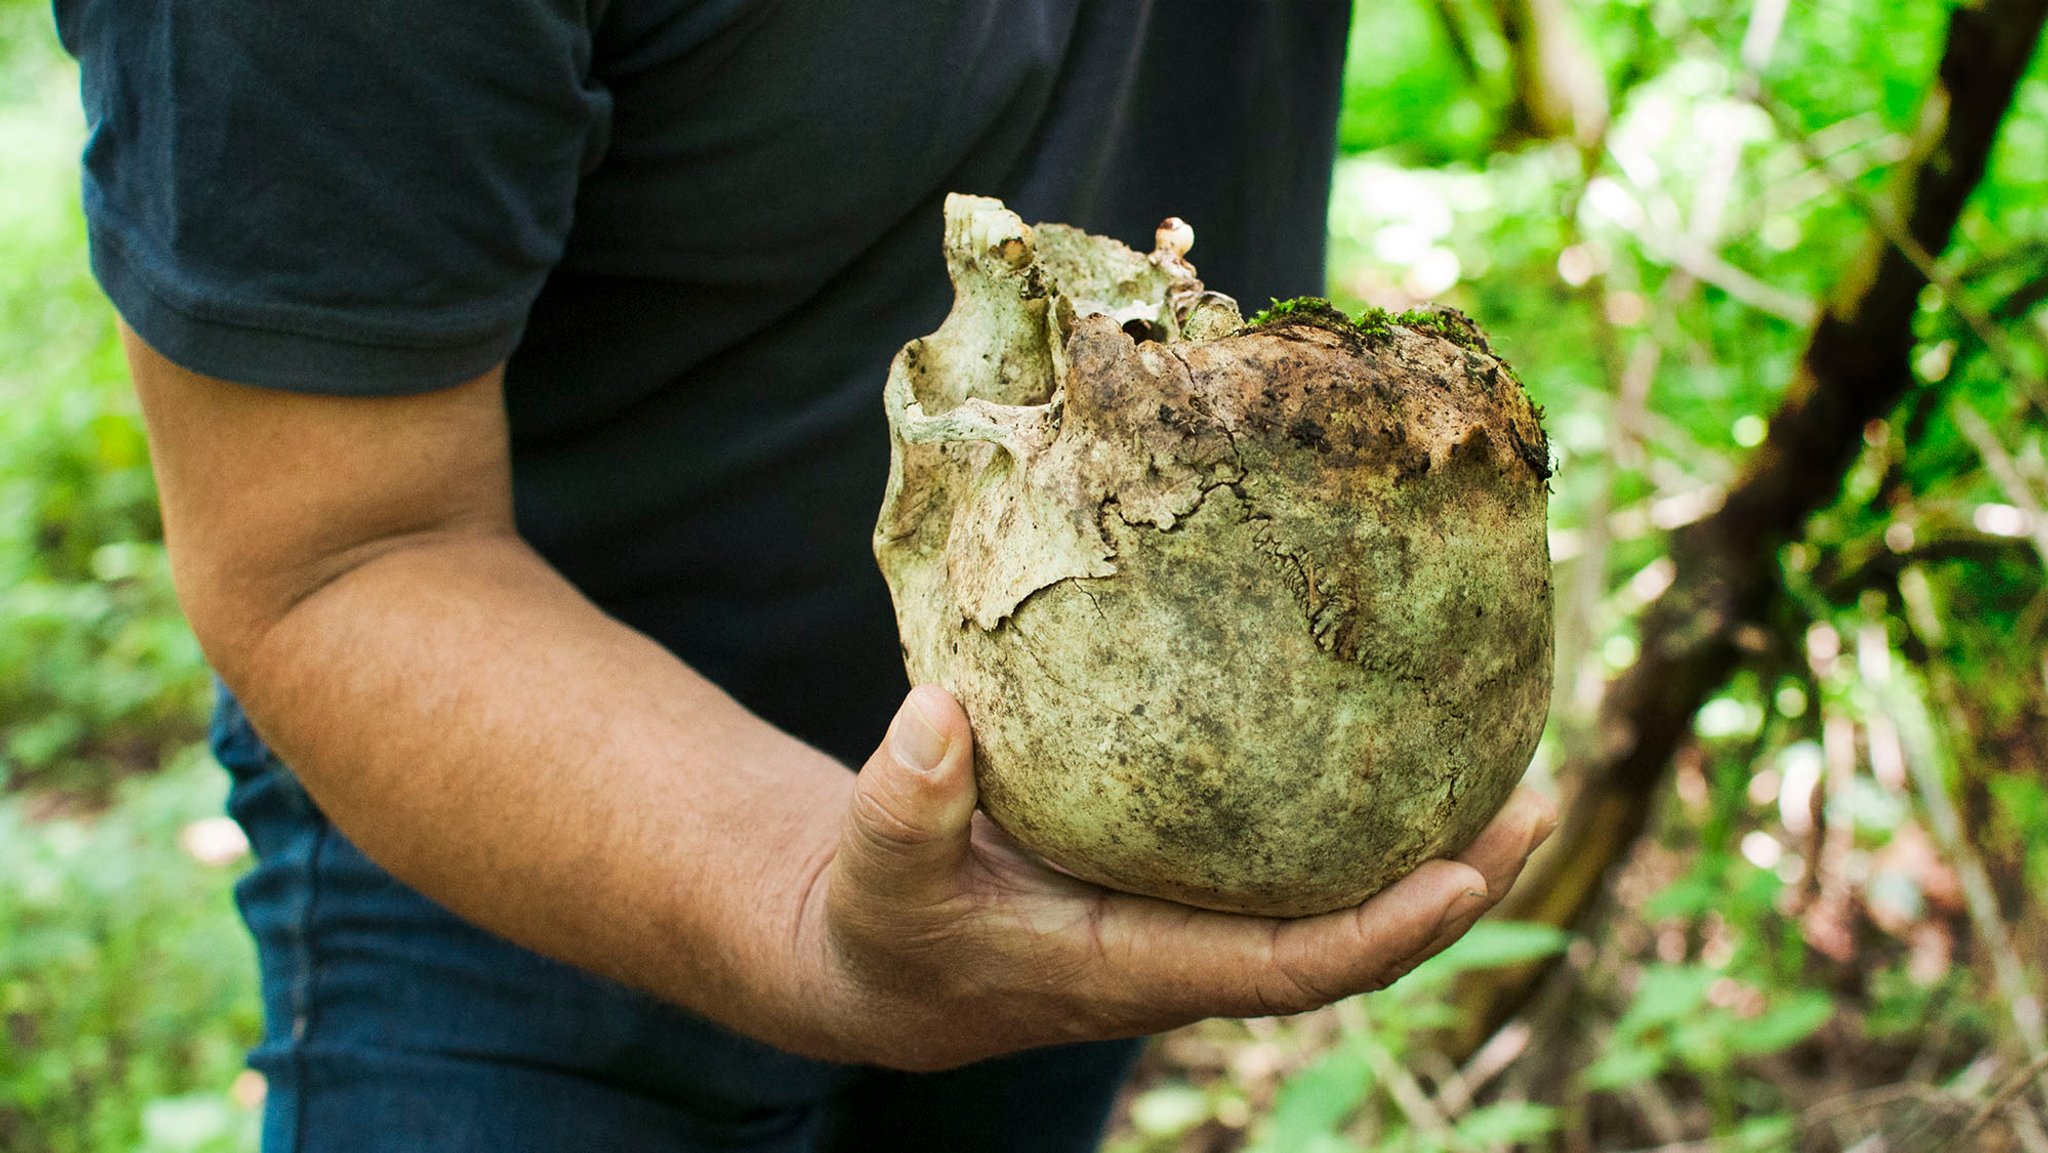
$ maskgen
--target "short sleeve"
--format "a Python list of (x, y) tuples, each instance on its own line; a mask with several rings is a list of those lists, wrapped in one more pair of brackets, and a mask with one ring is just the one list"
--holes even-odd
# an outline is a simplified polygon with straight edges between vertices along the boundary
[(79, 62), (88, 133), (82, 189), (95, 274), (125, 320), (158, 351), (187, 369), (239, 382), (296, 391), (372, 395), (427, 391), (473, 377), (507, 357), (571, 227), (578, 183), (603, 149), (610, 100), (590, 79), (589, 0), (55, 0), (60, 35)]

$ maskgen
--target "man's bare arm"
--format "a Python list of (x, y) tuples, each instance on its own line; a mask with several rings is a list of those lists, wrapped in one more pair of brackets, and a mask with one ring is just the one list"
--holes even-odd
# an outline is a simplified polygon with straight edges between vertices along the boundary
[(1551, 820), (1546, 803), (1523, 794), (1459, 862), (1433, 862), (1361, 908), (1290, 923), (1221, 915), (1095, 889), (1041, 867), (976, 816), (967, 719), (943, 691), (918, 689), (857, 779), (832, 760), (759, 720), (657, 645), (599, 612), (517, 537), (511, 510), (509, 453), (499, 372), (426, 396), (373, 399), (284, 394), (201, 377), (171, 363), (129, 334), (129, 352), (148, 421), (179, 595), (208, 656), (263, 733), (343, 831), (392, 873), (472, 921), (536, 950), (634, 984), (754, 1036), (807, 1055), (930, 1069), (1051, 1041), (1138, 1034), (1210, 1015), (1291, 1012), (1384, 983), (1454, 938), (1504, 892)]
[(795, 926), (761, 922), (797, 912), (776, 889), (829, 853), (853, 780), (837, 762), (762, 723), (650, 640), (601, 614), (518, 538), (513, 523), (507, 438), (498, 371), (452, 389), (413, 397), (364, 399), (289, 394), (217, 381), (181, 370), (129, 335), (129, 351), (149, 427), (180, 600), (214, 667), (323, 808), (376, 861), (460, 914), (536, 950), (672, 995), (688, 989), (695, 1008), (783, 1037), (791, 1026), (758, 1018), (789, 1005), (773, 951)]

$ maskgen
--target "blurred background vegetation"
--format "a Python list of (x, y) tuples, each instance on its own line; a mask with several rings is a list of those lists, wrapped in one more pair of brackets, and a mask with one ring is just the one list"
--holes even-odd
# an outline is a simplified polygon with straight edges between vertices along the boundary
[[(1213, 1022), (1164, 1037), (1149, 1051), (1110, 1140), (1115, 1153), (1481, 1149), (1912, 1150), (1954, 1147), (2048, 1151), (2048, 1044), (2040, 1017), (2048, 948), (2048, 516), (2048, 354), (2048, 64), (2032, 59), (2012, 100), (1930, 99), (1938, 73), (1977, 86), (2031, 55), (2039, 0), (1987, 0), (2001, 22), (1951, 25), (1955, 5), (1742, 0), (1375, 0), (1356, 13), (1331, 221), (1331, 295), (1346, 307), (1444, 301), (1479, 318), (1548, 410), (1555, 460), (1552, 541), (1559, 605), (1557, 702), (1534, 772), (1560, 790), (1572, 816), (1503, 917), (1390, 990), (1290, 1021)], [(86, 271), (76, 183), (77, 83), (38, 0), (0, 0), (0, 1148), (11, 1152), (251, 1150), (262, 1083), (239, 1063), (257, 1031), (253, 962), (229, 898), (246, 847), (219, 812), (226, 782), (199, 746), (209, 679), (172, 599), (138, 419), (104, 303)], [(1955, 155), (1987, 116), (2004, 121), (1982, 180)], [(1938, 204), (1945, 190), (1965, 199), (1952, 236)]]

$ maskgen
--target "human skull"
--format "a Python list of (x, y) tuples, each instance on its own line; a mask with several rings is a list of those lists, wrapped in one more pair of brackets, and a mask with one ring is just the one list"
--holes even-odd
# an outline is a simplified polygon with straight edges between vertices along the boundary
[(1448, 309), (1354, 321), (1319, 302), (1299, 302), (1246, 326), (1229, 298), (1204, 290), (1185, 259), (1193, 232), (1170, 220), (1151, 256), (1059, 224), (1028, 226), (996, 200), (954, 195), (946, 201), (945, 252), (957, 299), (941, 328), (901, 349), (884, 388), (894, 452), (875, 539), (912, 679), (952, 690), (972, 720), (982, 808), (1018, 842), (1076, 876), (1114, 888), (1220, 910), (1296, 917), (1358, 903), (1429, 858), (1459, 851), (1501, 806), (1525, 770), (1545, 720), (1551, 680), (1551, 597), (1546, 539), (1547, 449), (1536, 409), (1475, 327)]

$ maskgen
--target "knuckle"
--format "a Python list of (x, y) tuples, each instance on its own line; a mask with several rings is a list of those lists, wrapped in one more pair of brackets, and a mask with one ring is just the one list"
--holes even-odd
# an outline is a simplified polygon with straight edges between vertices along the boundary
[[(1051, 1015), (1045, 1024), (1051, 1033), (1049, 1040), (1055, 1043), (1077, 1043), (1152, 1031), (1147, 1025), (1162, 1015), (1156, 1010), (1143, 1011), (1117, 1000), (1088, 999), (1078, 1003), (1070, 1003), (1063, 1006), (1063, 1011)], [(1179, 1024), (1180, 1016), (1168, 1014), (1167, 1018)]]
[(1283, 926), (1276, 930), (1267, 951), (1268, 963), (1255, 988), (1255, 998), (1265, 1015), (1293, 1015), (1326, 1005), (1344, 996), (1344, 990), (1331, 988), (1326, 980), (1314, 971), (1315, 957), (1301, 946), (1299, 937), (1286, 933)]
[(1253, 987), (1253, 1002), (1258, 1008), (1258, 1016), (1291, 1016), (1329, 1004), (1338, 998), (1326, 995), (1300, 975), (1285, 969), (1276, 968), (1260, 978)]
[(1375, 992), (1390, 985), (1402, 973), (1396, 960), (1387, 957), (1363, 919), (1366, 915), (1362, 908), (1326, 933), (1313, 934), (1289, 932), (1286, 925), (1277, 929), (1268, 952), (1267, 970), (1256, 991), (1256, 999), (1270, 1015), (1290, 1015), (1318, 1008), (1359, 993)]
[(1379, 992), (1391, 987), (1415, 969), (1426, 958), (1426, 954), (1412, 957), (1397, 963), (1381, 967), (1373, 976), (1366, 991), (1371, 992)]
[(866, 839), (884, 849), (909, 849), (927, 844), (933, 835), (907, 813), (911, 806), (907, 799), (883, 787), (869, 785), (855, 788), (853, 800), (854, 823)]
[(1005, 1033), (1029, 1045), (1080, 1043), (1149, 1032), (1146, 1025), (1161, 1016), (1156, 1007), (1134, 1004), (1115, 990), (1087, 989), (1085, 984), (1063, 990), (1042, 992), (1030, 998), (1028, 1009), (1012, 1018)]

